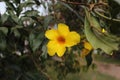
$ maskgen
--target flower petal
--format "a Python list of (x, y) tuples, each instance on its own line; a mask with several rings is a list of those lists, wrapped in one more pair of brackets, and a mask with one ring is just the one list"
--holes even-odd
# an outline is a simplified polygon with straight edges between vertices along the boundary
[(84, 42), (84, 48), (90, 50), (92, 50), (93, 47), (92, 46), (89, 42)]
[(61, 35), (65, 37), (66, 36), (67, 36), (70, 31), (69, 32), (69, 27), (67, 25), (60, 23), (58, 25), (58, 31), (60, 34)]
[(56, 43), (55, 41), (49, 41), (47, 45), (48, 53), (50, 56), (54, 56), (56, 52), (56, 45), (55, 47)]
[(89, 50), (84, 48), (81, 53), (80, 56), (83, 58), (89, 54), (91, 52)]
[(73, 46), (79, 43), (80, 41), (80, 36), (77, 32), (73, 31), (69, 33), (66, 37), (66, 46), (69, 47)]
[(47, 30), (45, 34), (46, 37), (51, 40), (55, 40), (56, 39), (58, 35), (58, 31), (54, 29), (50, 30)]
[(54, 56), (56, 52), (59, 57), (63, 56), (64, 52), (65, 54), (66, 49), (64, 45), (62, 45), (55, 41), (49, 41), (47, 45), (48, 53), (50, 56)]
[(63, 56), (66, 50), (66, 48), (64, 47), (58, 46), (60, 47), (56, 47), (58, 48), (57, 53), (58, 56), (61, 57)]

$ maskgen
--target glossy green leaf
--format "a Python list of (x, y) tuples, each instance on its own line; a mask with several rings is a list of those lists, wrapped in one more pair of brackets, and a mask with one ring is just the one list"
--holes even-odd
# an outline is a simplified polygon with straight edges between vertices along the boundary
[[(88, 41), (90, 42), (94, 49), (98, 49), (98, 48), (102, 49), (105, 53), (110, 54), (112, 54), (113, 49), (114, 50), (118, 50), (118, 47), (119, 43), (113, 42), (112, 42), (110, 38), (109, 39), (107, 35), (106, 37), (103, 33), (102, 35), (102, 32), (100, 32), (101, 29), (99, 24), (98, 21), (87, 11), (86, 10), (86, 14), (90, 16), (88, 17), (86, 17), (84, 25), (85, 29), (85, 34)], [(90, 17), (92, 16), (92, 18)]]

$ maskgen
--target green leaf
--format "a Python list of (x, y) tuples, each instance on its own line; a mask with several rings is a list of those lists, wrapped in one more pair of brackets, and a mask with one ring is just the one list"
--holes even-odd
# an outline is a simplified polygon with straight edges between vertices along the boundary
[(0, 40), (0, 50), (4, 50), (6, 47), (6, 41), (4, 40)]
[(0, 50), (4, 50), (6, 47), (6, 43), (5, 36), (2, 34), (0, 34)]
[(17, 16), (15, 15), (11, 15), (11, 17), (14, 21), (14, 22), (18, 23), (18, 19), (19, 20)]
[[(94, 49), (98, 49), (98, 48), (102, 49), (105, 53), (110, 54), (112, 54), (113, 49), (114, 50), (118, 50), (118, 47), (119, 43), (115, 42), (112, 41), (111, 38), (105, 35), (101, 32), (99, 31), (101, 30), (100, 26), (98, 22), (87, 10), (86, 12), (87, 18), (86, 16), (84, 25), (85, 29), (85, 34), (88, 41), (90, 42)], [(92, 16), (92, 18), (90, 17)]]
[(53, 21), (53, 16), (47, 16), (46, 18), (45, 16), (44, 23), (44, 27), (46, 30), (48, 26), (51, 21), (52, 19)]
[(20, 16), (20, 14), (23, 10), (23, 9), (27, 7), (31, 7), (35, 4), (33, 2), (29, 1), (25, 1), (24, 3), (20, 3), (17, 8), (17, 15)]
[(42, 55), (41, 56), (45, 58), (47, 58), (47, 49), (46, 45), (48, 44), (45, 43), (42, 47)]
[(11, 30), (19, 29), (23, 28), (23, 26), (17, 25), (16, 26), (11, 28)]
[(20, 4), (20, 0), (13, 0), (16, 4)]
[(14, 34), (16, 37), (20, 37), (20, 32), (17, 30), (23, 28), (23, 26), (16, 25), (16, 26), (11, 28), (11, 30)]
[(13, 31), (15, 36), (18, 37), (20, 37), (20, 32), (16, 29)]
[(7, 10), (8, 9), (15, 11), (16, 9), (16, 8), (13, 4), (13, 3), (9, 1), (5, 1), (7, 6)]
[(9, 16), (7, 14), (3, 14), (1, 17), (2, 22), (3, 24), (6, 20), (7, 22), (7, 20)]
[(26, 10), (28, 11), (24, 12), (25, 16), (38, 16), (38, 13), (40, 13), (36, 10)]
[(6, 36), (8, 32), (8, 28), (4, 27), (0, 27), (0, 31), (2, 31)]
[(120, 6), (120, 0), (113, 0), (116, 1)]
[(29, 36), (29, 39), (30, 45), (33, 51), (33, 52), (37, 49), (38, 49), (42, 42), (43, 42), (44, 38), (44, 33), (42, 32), (37, 35), (33, 33), (32, 32)]

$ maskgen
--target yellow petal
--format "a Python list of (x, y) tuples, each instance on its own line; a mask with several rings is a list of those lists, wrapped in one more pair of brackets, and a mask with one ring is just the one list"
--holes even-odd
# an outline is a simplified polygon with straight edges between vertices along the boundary
[(60, 46), (58, 47), (56, 48), (58, 48), (57, 53), (58, 56), (61, 57), (63, 56), (66, 50), (66, 49), (63, 45), (62, 47)]
[(47, 45), (48, 53), (50, 56), (54, 56), (55, 54), (56, 52), (58, 56), (61, 57), (63, 56), (66, 50), (65, 46), (60, 44), (56, 41), (49, 41)]
[(69, 27), (67, 25), (60, 23), (58, 25), (58, 31), (60, 34), (61, 35), (65, 37), (67, 35), (69, 35), (67, 34), (71, 31), (69, 31)]
[(66, 37), (66, 43), (65, 43), (67, 47), (70, 47), (75, 45), (79, 43), (80, 41), (80, 35), (76, 32), (73, 31), (69, 33)]
[(56, 43), (55, 41), (49, 41), (47, 45), (47, 49), (49, 50), (47, 50), (49, 55), (52, 56), (54, 56), (56, 51), (56, 45), (55, 47)]
[(45, 34), (46, 37), (51, 40), (55, 40), (56, 39), (58, 35), (58, 31), (54, 29), (50, 30), (47, 30)]
[(80, 55), (82, 58), (83, 58), (88, 55), (90, 51), (87, 49), (83, 49)]
[(84, 42), (84, 48), (90, 50), (92, 50), (92, 47), (90, 43), (88, 42)]

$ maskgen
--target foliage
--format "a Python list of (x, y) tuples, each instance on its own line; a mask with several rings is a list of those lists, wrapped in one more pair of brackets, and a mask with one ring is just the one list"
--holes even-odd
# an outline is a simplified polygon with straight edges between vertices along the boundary
[[(58, 1), (54, 0), (49, 1), (45, 0), (11, 0), (1, 0), (1, 1), (6, 3), (7, 9), (5, 13), (0, 16), (0, 80), (51, 80), (50, 76), (47, 73), (47, 67), (53, 65), (55, 66), (55, 70), (58, 72), (58, 79), (61, 80), (66, 77), (67, 73), (72, 73), (79, 72), (82, 66), (81, 63), (80, 58), (81, 58), (80, 54), (86, 54), (86, 51), (82, 52), (84, 48), (85, 50), (84, 43), (88, 42), (92, 45), (93, 49), (87, 51), (87, 55), (85, 57), (87, 63), (85, 67), (89, 68), (92, 63), (92, 54), (94, 50), (100, 50), (105, 52), (106, 53), (111, 55), (115, 53), (112, 52), (119, 52), (120, 38), (120, 26), (119, 28), (120, 22), (120, 13), (119, 11), (120, 5), (117, 1), (111, 0), (56, 0)], [(45, 33), (48, 29), (55, 28), (58, 23), (64, 23), (68, 25), (71, 31), (75, 31), (79, 33), (81, 37), (81, 42), (75, 46), (68, 48), (63, 57), (61, 57), (55, 56), (51, 57), (47, 54), (47, 50), (46, 45), (48, 41), (46, 37), (45, 38)], [(44, 6), (44, 8), (49, 10), (48, 15), (42, 16), (37, 8), (41, 6)], [(102, 32), (102, 30), (103, 29), (106, 31)]]

